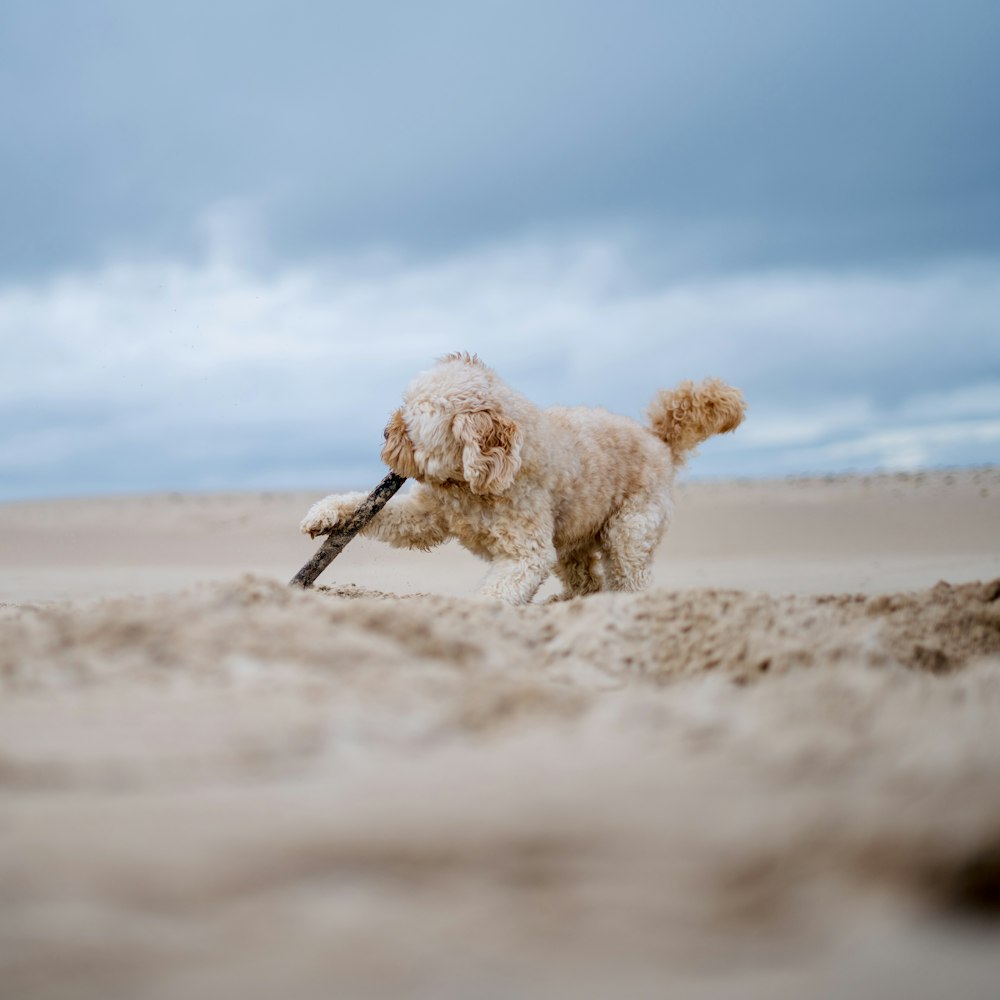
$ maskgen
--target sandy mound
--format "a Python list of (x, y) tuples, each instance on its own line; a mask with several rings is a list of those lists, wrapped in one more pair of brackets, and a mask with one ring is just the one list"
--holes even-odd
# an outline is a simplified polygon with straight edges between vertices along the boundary
[(1000, 890), (1000, 581), (881, 596), (779, 597), (715, 590), (618, 595), (519, 609), (444, 597), (399, 598), (350, 588), (302, 593), (262, 578), (175, 595), (70, 606), (0, 608), (0, 823), (0, 956), (4, 996), (129, 997), (418, 996), (422, 997), (791, 996), (991, 996), (1000, 968), (995, 932)]

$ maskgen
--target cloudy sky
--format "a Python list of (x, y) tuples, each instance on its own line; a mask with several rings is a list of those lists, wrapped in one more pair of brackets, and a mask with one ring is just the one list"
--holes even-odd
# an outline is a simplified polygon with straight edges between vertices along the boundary
[(401, 2), (44, 0), (0, 5), (0, 422), (0, 498), (173, 489), (367, 486), (378, 478), (381, 429), (408, 378), (446, 350), (474, 350), (539, 403), (590, 403), (638, 416), (656, 389), (684, 378), (718, 375), (745, 389), (751, 416), (737, 434), (705, 445), (691, 475), (762, 475), (993, 462), (1000, 454), (1000, 6), (991, 0), (676, 0)]

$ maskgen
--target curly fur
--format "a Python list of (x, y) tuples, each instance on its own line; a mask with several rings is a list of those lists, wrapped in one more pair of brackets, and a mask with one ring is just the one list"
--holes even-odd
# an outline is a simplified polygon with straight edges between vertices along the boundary
[[(475, 355), (456, 353), (442, 357), (434, 368), (417, 376), (405, 392), (403, 406), (389, 417), (381, 458), (394, 471), (417, 481), (411, 493), (393, 498), (362, 532), (398, 547), (428, 549), (452, 537), (492, 564), (480, 593), (515, 604), (528, 603), (551, 571), (562, 579), (564, 599), (604, 590), (632, 591), (648, 586), (652, 556), (669, 523), (674, 472), (699, 443), (712, 435), (736, 429), (746, 408), (741, 392), (716, 379), (659, 391), (649, 408), (650, 428), (600, 409), (554, 407), (543, 411), (506, 384)], [(313, 536), (327, 533), (352, 514), (364, 494), (331, 495), (313, 505), (301, 524), (301, 530)]]
[(396, 410), (391, 416), (384, 433), (385, 443), (382, 450), (382, 457), (384, 462), (399, 475), (409, 478), (417, 475), (419, 470), (415, 462), (414, 451), (406, 430), (406, 426), (401, 410)]
[(676, 465), (681, 465), (692, 454), (696, 446), (712, 435), (733, 431), (742, 421), (746, 409), (742, 393), (717, 379), (706, 379), (697, 386), (687, 379), (672, 390), (659, 390), (647, 411), (653, 432), (670, 447)]
[(460, 413), (454, 419), (451, 429), (463, 447), (462, 454), (463, 476), (474, 494), (500, 494), (509, 489), (521, 465), (521, 433), (515, 422), (495, 410), (480, 410), (469, 413)]

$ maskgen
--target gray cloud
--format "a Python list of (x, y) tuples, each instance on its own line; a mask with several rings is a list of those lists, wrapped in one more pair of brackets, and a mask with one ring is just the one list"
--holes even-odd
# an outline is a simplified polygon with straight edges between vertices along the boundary
[(520, 233), (623, 225), (651, 233), (650, 267), (702, 269), (916, 260), (1000, 250), (1000, 122), (998, 118), (1000, 8), (988, 0), (802, 2), (798, 0), (590, 4), (565, 2), (358, 4), (219, 0), (211, 4), (139, 5), (122, 0), (6, 6), (0, 12), (0, 90), (20, 97), (0, 107), (0, 166), (8, 218), (0, 230), (0, 268), (23, 275), (140, 251), (194, 252), (192, 221), (227, 198), (253, 203), (279, 259), (385, 244), (443, 253)]

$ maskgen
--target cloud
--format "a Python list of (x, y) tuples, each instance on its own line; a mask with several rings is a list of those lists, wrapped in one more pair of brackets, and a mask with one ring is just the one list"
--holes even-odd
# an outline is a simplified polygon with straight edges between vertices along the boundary
[(0, 5), (0, 92), (20, 97), (0, 103), (0, 179), (6, 194), (0, 238), (0, 272), (29, 276), (149, 252), (196, 259), (190, 223), (222, 200), (252, 201), (263, 213), (275, 252), (282, 261), (385, 244), (449, 256), (482, 243), (532, 233), (644, 225), (670, 268), (716, 272), (760, 266), (876, 265), (1000, 251), (1000, 148), (996, 118), (1000, 68), (995, 51), (1000, 9), (994, 1), (786, 0), (593, 4), (512, 0), (502, 4), (436, 0), (416, 5), (260, 0), (139, 4), (126, 0)]
[(691, 467), (694, 474), (772, 474), (863, 467), (985, 462), (994, 458), (1000, 409), (1000, 267), (991, 259), (875, 273), (809, 270), (738, 274), (673, 281), (643, 275), (644, 242), (619, 231), (560, 239), (522, 239), (484, 246), (475, 252), (431, 259), (388, 250), (267, 266), (243, 254), (245, 225), (214, 226), (201, 258), (129, 260), (0, 287), (0, 336), (5, 362), (0, 374), (0, 493), (8, 497), (59, 493), (192, 488), (366, 485), (377, 478), (382, 425), (408, 379), (440, 354), (457, 348), (478, 352), (516, 386), (540, 403), (600, 405), (638, 417), (656, 389), (684, 378), (718, 374), (745, 389), (751, 417), (738, 434), (708, 443)]

